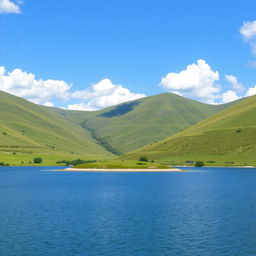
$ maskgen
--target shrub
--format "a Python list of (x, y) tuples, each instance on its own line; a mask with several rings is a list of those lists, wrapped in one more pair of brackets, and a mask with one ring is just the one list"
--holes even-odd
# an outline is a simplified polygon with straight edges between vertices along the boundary
[(9, 166), (9, 164), (8, 163), (0, 162), (0, 166)]
[(42, 163), (42, 158), (38, 157), (37, 157), (33, 159), (33, 162), (37, 164)]
[(139, 161), (141, 161), (148, 162), (148, 158), (145, 156), (141, 156), (139, 159)]
[(204, 166), (204, 162), (202, 161), (196, 161), (195, 163), (195, 167), (203, 167)]
[(64, 164), (68, 166), (71, 165), (85, 164), (88, 163), (94, 163), (97, 161), (95, 160), (85, 160), (78, 159), (74, 160), (64, 160), (58, 161), (55, 163), (60, 164)]
[(146, 163), (141, 162), (137, 162), (137, 165), (146, 165)]

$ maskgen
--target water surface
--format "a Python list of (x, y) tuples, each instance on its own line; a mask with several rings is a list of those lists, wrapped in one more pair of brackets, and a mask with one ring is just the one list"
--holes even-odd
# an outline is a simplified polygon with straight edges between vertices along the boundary
[(256, 169), (228, 168), (186, 168), (192, 171), (179, 173), (97, 173), (75, 172), (59, 172), (51, 171), (54, 167), (9, 167), (0, 169), (0, 256), (38, 256), (43, 255), (66, 256), (113, 256), (166, 256), (173, 255), (186, 256), (190, 255), (203, 256), (213, 255), (242, 256), (256, 255)]

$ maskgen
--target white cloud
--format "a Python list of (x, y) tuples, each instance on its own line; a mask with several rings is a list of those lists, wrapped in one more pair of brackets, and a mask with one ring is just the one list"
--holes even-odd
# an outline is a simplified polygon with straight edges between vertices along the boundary
[(85, 104), (87, 103), (80, 103), (76, 104), (69, 104), (67, 108), (68, 109), (73, 110), (88, 111), (93, 111), (97, 110), (97, 109), (91, 106), (90, 105), (89, 103)]
[(171, 91), (171, 93), (176, 94), (180, 96), (184, 96), (179, 92), (175, 91)]
[(128, 89), (120, 85), (113, 84), (111, 80), (106, 78), (95, 84), (89, 89), (74, 92), (72, 95), (73, 98), (82, 100), (82, 102), (78, 104), (73, 104), (68, 106), (69, 109), (84, 110), (93, 110), (103, 108), (114, 105), (133, 100), (135, 100), (146, 96), (143, 94), (139, 94), (133, 93)]
[[(51, 79), (45, 80), (36, 78), (34, 74), (25, 72), (20, 69), (15, 69), (10, 72), (6, 72), (5, 67), (0, 66), (0, 90), (7, 92), (26, 99), (35, 103), (51, 107), (54, 106), (54, 101), (58, 99), (64, 100), (67, 104), (68, 109), (92, 111), (129, 101), (144, 97), (146, 95), (133, 93), (128, 89), (120, 85), (112, 83), (110, 79), (104, 79), (87, 89), (73, 92), (71, 90), (71, 85), (62, 80), (55, 80)], [(79, 100), (79, 102), (74, 102), (75, 100)]]
[(46, 102), (42, 105), (49, 107), (53, 107), (54, 105), (54, 103), (49, 101)]
[(0, 90), (13, 94), (17, 96), (25, 98), (35, 103), (42, 104), (49, 104), (52, 98), (54, 97), (66, 100), (68, 99), (70, 94), (68, 90), (72, 87), (65, 82), (60, 80), (54, 80), (50, 79), (48, 80), (36, 79), (34, 74), (25, 72), (20, 69), (15, 69), (11, 72), (7, 73), (4, 67), (0, 65)]
[(215, 82), (219, 80), (219, 75), (218, 71), (213, 71), (209, 65), (207, 64), (205, 60), (200, 59), (195, 63), (187, 66), (186, 69), (178, 73), (169, 73), (161, 79), (160, 85), (164, 88), (169, 90), (173, 90), (180, 93), (186, 97), (191, 97), (208, 102), (213, 102), (218, 96), (216, 95), (220, 90), (219, 86)]
[(256, 21), (251, 21), (253, 22), (244, 22), (243, 26), (240, 28), (240, 32), (242, 36), (246, 39), (249, 39), (256, 36)]
[(222, 103), (227, 103), (231, 102), (235, 100), (237, 100), (241, 97), (237, 96), (237, 95), (235, 91), (229, 90), (228, 91), (222, 94)]
[(0, 13), (17, 13), (15, 14), (21, 13), (21, 11), (19, 5), (9, 0), (0, 0)]
[(237, 77), (236, 77), (232, 75), (225, 75), (226, 80), (231, 84), (234, 91), (239, 92), (243, 91), (244, 89), (243, 84), (238, 81)]
[(245, 96), (247, 97), (252, 96), (256, 94), (256, 85), (253, 87), (249, 88)]
[(244, 22), (243, 26), (240, 29), (240, 33), (243, 37), (249, 44), (251, 48), (253, 54), (256, 55), (256, 21), (251, 21), (253, 22)]

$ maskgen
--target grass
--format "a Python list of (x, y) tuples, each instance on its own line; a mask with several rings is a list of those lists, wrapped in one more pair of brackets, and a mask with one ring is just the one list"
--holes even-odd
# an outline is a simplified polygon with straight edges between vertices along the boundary
[(170, 167), (161, 164), (148, 162), (139, 161), (127, 160), (107, 160), (103, 161), (99, 161), (95, 163), (91, 163), (78, 165), (73, 168), (90, 169), (169, 169)]
[[(116, 158), (116, 154), (121, 154), (141, 147), (150, 144), (150, 145), (123, 157), (129, 159), (138, 159), (142, 155), (147, 155), (149, 159), (157, 159), (165, 161), (202, 160), (206, 159), (217, 162), (218, 160), (231, 161), (236, 157), (242, 163), (251, 162), (256, 151), (254, 147), (256, 126), (254, 116), (255, 110), (249, 106), (255, 102), (243, 105), (243, 100), (239, 104), (247, 111), (242, 111), (242, 107), (235, 108), (235, 113), (241, 113), (238, 123), (228, 109), (194, 126), (190, 126), (224, 109), (233, 104), (227, 104), (218, 106), (205, 104), (181, 97), (175, 94), (167, 93), (149, 97), (101, 110), (91, 112), (66, 110), (41, 106), (0, 91), (0, 162), (5, 162), (11, 165), (29, 165), (33, 158), (38, 156), (43, 158), (43, 165), (55, 165), (58, 160), (73, 160), (79, 158), (86, 160), (111, 159)], [(225, 146), (228, 154), (218, 149), (221, 143)], [(174, 134), (164, 142), (155, 142)], [(230, 141), (228, 136), (235, 136), (236, 140)], [(221, 122), (223, 119), (229, 120), (229, 124)], [(241, 122), (244, 126), (234, 125)], [(234, 148), (238, 149), (231, 154), (231, 152)], [(185, 132), (180, 132), (186, 128), (188, 128)]]
[[(56, 161), (69, 160), (81, 159), (84, 160), (94, 160), (107, 159), (106, 155), (100, 155), (86, 154), (88, 155), (83, 154), (79, 155), (60, 153), (35, 153), (29, 154), (17, 153), (15, 154), (7, 152), (5, 153), (0, 153), (0, 162), (8, 163), (11, 166), (60, 166), (65, 164), (57, 164)], [(34, 164), (32, 160), (36, 157), (41, 157), (44, 161), (40, 164)]]
[[(83, 128), (78, 124), (68, 119), (66, 111), (61, 109), (50, 108), (34, 104), (23, 99), (0, 91), (0, 155), (7, 153), (11, 154), (14, 152), (21, 154), (38, 154), (40, 153), (57, 155), (62, 154), (86, 155), (86, 154), (102, 156), (105, 158), (114, 157), (113, 154), (104, 149), (99, 143), (92, 138), (90, 132)], [(83, 116), (85, 117), (87, 112), (83, 112)]]
[(99, 111), (89, 113), (85, 116), (81, 113), (69, 112), (69, 118), (75, 122), (81, 123), (84, 128), (90, 131), (93, 137), (97, 140), (108, 150), (118, 154), (122, 154), (163, 139), (171, 135), (175, 134), (208, 117), (226, 108), (230, 104), (220, 105), (210, 105), (184, 98), (175, 94), (167, 93), (149, 97), (112, 107)]
[(170, 162), (174, 164), (184, 164), (185, 161), (205, 161), (206, 165), (211, 165), (215, 166), (220, 165), (236, 166), (245, 165), (256, 165), (256, 96), (252, 96), (226, 109), (207, 119), (202, 121), (179, 133), (166, 139), (152, 145), (149, 145), (120, 157), (124, 159), (135, 159), (142, 155), (144, 155), (151, 159), (155, 159), (164, 162)]

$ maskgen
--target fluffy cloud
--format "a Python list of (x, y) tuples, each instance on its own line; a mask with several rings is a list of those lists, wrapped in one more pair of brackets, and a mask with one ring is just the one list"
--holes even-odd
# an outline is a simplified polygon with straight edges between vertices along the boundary
[(244, 39), (248, 42), (252, 50), (252, 52), (255, 56), (256, 54), (256, 21), (251, 21), (253, 22), (245, 22), (241, 28), (240, 29), (240, 33)]
[(251, 21), (253, 22), (245, 22), (241, 28), (240, 27), (240, 32), (242, 36), (246, 39), (251, 39), (251, 38), (256, 36), (256, 21)]
[(171, 91), (171, 93), (181, 96), (184, 96), (179, 92), (175, 91)]
[(240, 98), (236, 93), (235, 91), (229, 90), (228, 91), (222, 94), (222, 103), (227, 103), (231, 102), (235, 100), (238, 100)]
[[(71, 85), (61, 80), (55, 80), (51, 79), (45, 80), (36, 78), (34, 74), (25, 72), (20, 69), (15, 69), (10, 72), (6, 72), (5, 67), (0, 66), (0, 90), (10, 93), (17, 96), (22, 97), (35, 103), (51, 107), (54, 106), (53, 100), (60, 99), (66, 102), (68, 109), (81, 110), (85, 110), (89, 111), (96, 110), (128, 101), (144, 97), (146, 95), (133, 93), (128, 89), (120, 85), (113, 84), (110, 79), (104, 79), (87, 89), (78, 91), (71, 91)], [(80, 101), (76, 103), (72, 103), (75, 101)]]
[(20, 69), (15, 69), (11, 72), (7, 73), (4, 67), (0, 65), (0, 90), (13, 94), (17, 96), (25, 98), (35, 103), (52, 106), (51, 99), (54, 97), (66, 100), (68, 99), (70, 94), (69, 90), (72, 87), (63, 81), (59, 80), (54, 80), (50, 79), (48, 80), (36, 79), (34, 74), (25, 72)]
[(160, 84), (162, 87), (171, 91), (173, 90), (187, 97), (191, 97), (208, 102), (213, 102), (217, 98), (217, 94), (220, 90), (218, 85), (214, 83), (219, 80), (219, 74), (217, 71), (213, 71), (209, 65), (207, 64), (205, 60), (200, 59), (195, 63), (187, 66), (186, 69), (178, 73), (168, 73), (165, 78), (164, 76), (161, 80)]
[(252, 96), (256, 94), (256, 85), (253, 87), (249, 88), (245, 96), (247, 97)]
[(53, 107), (54, 105), (54, 103), (49, 101), (46, 102), (42, 105), (49, 107)]
[(9, 0), (0, 0), (0, 13), (17, 13), (15, 14), (21, 13), (21, 11), (19, 5)]
[(72, 110), (85, 111), (93, 111), (98, 110), (98, 109), (92, 106), (90, 106), (90, 103), (79, 103), (75, 104), (69, 104), (67, 108), (68, 109)]
[(237, 77), (236, 77), (232, 75), (225, 75), (226, 80), (232, 85), (234, 91), (239, 92), (243, 91), (244, 89), (243, 84), (238, 81)]
[(146, 96), (143, 94), (139, 94), (133, 93), (128, 89), (120, 85), (113, 84), (110, 79), (104, 79), (99, 82), (95, 84), (89, 89), (74, 92), (72, 95), (72, 98), (81, 100), (83, 102), (76, 104), (72, 104), (68, 106), (69, 109), (82, 110), (93, 110), (103, 108), (114, 105), (133, 100), (135, 100)]

